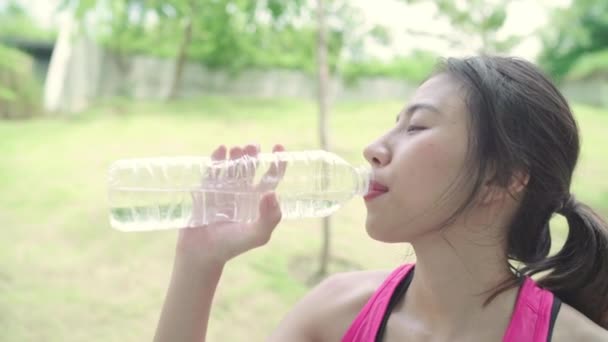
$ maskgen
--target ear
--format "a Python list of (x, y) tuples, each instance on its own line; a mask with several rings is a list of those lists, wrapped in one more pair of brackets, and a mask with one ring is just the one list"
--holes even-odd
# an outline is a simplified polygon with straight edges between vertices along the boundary
[(519, 197), (523, 192), (527, 186), (530, 177), (528, 172), (520, 171), (516, 171), (511, 178), (509, 185), (507, 189), (510, 194), (515, 197)]
[(481, 193), (480, 204), (484, 206), (500, 201), (505, 201), (509, 197), (513, 199), (518, 200), (525, 189), (529, 181), (529, 173), (522, 171), (515, 171), (506, 186), (499, 184), (493, 179), (486, 179)]

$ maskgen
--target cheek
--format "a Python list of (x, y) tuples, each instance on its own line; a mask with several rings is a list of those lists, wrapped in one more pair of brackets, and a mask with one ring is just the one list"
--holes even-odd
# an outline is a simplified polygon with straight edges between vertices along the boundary
[(400, 169), (404, 170), (400, 174), (399, 191), (402, 201), (401, 206), (419, 212), (423, 209), (438, 205), (447, 191), (452, 191), (451, 187), (456, 185), (464, 163), (465, 153), (463, 146), (453, 143), (453, 139), (438, 140), (420, 141), (410, 147), (400, 163)]
[(427, 142), (422, 142), (413, 147), (410, 155), (412, 163), (408, 168), (418, 181), (425, 180), (424, 185), (430, 187), (434, 187), (443, 183), (451, 175), (455, 174), (462, 162), (463, 158), (456, 148), (447, 144), (443, 144), (440, 142), (431, 141)]
[(435, 142), (428, 142), (420, 145), (414, 153), (421, 157), (421, 171), (425, 174), (434, 174), (446, 172), (446, 168), (450, 163), (450, 152), (447, 146), (443, 146), (439, 145)]

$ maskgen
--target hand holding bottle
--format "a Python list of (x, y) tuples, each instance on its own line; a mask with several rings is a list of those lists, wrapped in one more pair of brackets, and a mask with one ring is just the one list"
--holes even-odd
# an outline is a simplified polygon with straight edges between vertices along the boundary
[[(247, 172), (246, 177), (239, 176), (239, 182), (232, 184), (232, 188), (222, 192), (217, 192), (204, 198), (205, 203), (203, 206), (201, 193), (192, 192), (193, 208), (190, 226), (195, 228), (179, 229), (178, 251), (203, 262), (209, 261), (222, 264), (234, 257), (251, 249), (264, 245), (269, 239), (274, 229), (281, 219), (281, 211), (274, 190), (285, 173), (286, 163), (282, 162), (271, 165), (261, 178), (258, 184), (254, 184), (255, 175), (258, 169), (252, 158), (252, 165), (246, 168)], [(217, 221), (197, 228), (195, 222), (200, 221), (205, 209), (214, 208), (221, 211), (224, 203), (236, 203), (240, 210), (245, 211), (252, 209), (245, 207), (257, 203), (258, 218), (253, 222), (245, 223), (230, 221)], [(226, 147), (222, 145), (213, 152), (211, 159), (219, 162), (228, 158), (232, 160), (238, 159), (244, 156), (256, 157), (260, 151), (255, 145), (248, 145), (243, 148), (237, 147), (231, 147), (228, 157)], [(245, 199), (241, 204), (234, 193), (262, 193), (259, 201), (255, 202)], [(212, 167), (202, 180), (203, 186), (208, 187), (213, 184), (215, 175)], [(237, 163), (235, 168), (227, 170), (228, 174), (241, 172), (242, 163)], [(285, 149), (280, 145), (275, 145), (272, 152), (279, 152)], [(222, 213), (214, 213), (216, 217)], [(225, 176), (223, 182), (225, 187)]]

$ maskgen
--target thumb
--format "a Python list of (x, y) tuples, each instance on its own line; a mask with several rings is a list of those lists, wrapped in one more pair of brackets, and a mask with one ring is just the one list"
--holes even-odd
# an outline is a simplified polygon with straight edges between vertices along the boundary
[(262, 197), (260, 201), (259, 212), (259, 216), (256, 229), (260, 235), (264, 238), (263, 244), (269, 240), (273, 230), (277, 226), (281, 219), (282, 215), (278, 200), (275, 192), (266, 192)]

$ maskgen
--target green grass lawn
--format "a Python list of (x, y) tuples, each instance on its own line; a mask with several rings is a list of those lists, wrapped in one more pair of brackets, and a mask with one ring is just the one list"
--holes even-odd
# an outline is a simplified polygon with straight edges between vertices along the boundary
[[(255, 100), (213, 97), (168, 104), (157, 103), (133, 104), (117, 102), (102, 106), (78, 117), (24, 121), (0, 122), (0, 219), (3, 233), (0, 246), (0, 341), (146, 341), (152, 338), (170, 274), (176, 232), (122, 233), (109, 227), (106, 189), (106, 171), (109, 164), (118, 158), (166, 155), (207, 154), (219, 143), (231, 145), (258, 141), (266, 151), (275, 142), (283, 143), (290, 150), (313, 149), (318, 146), (316, 106), (312, 103), (289, 100)], [(267, 247), (253, 251), (230, 262), (217, 295), (210, 325), (210, 341), (262, 341), (297, 299), (308, 290), (307, 277), (312, 273), (321, 235), (318, 220), (307, 219), (298, 221), (284, 221)], [(368, 238), (364, 229), (365, 209), (361, 200), (353, 200), (334, 215), (333, 248), (335, 258), (346, 262), (334, 262), (330, 271), (336, 272), (351, 268), (391, 268), (411, 257), (412, 250), (403, 245), (383, 245)], [(583, 154), (575, 176), (574, 193), (606, 215), (608, 211), (608, 142), (608, 112), (580, 106), (575, 108), (583, 134)], [(401, 103), (353, 103), (336, 105), (331, 114), (332, 148), (354, 164), (363, 163), (362, 148), (392, 125)], [(556, 240), (563, 241), (564, 220), (558, 220), (555, 226)]]

